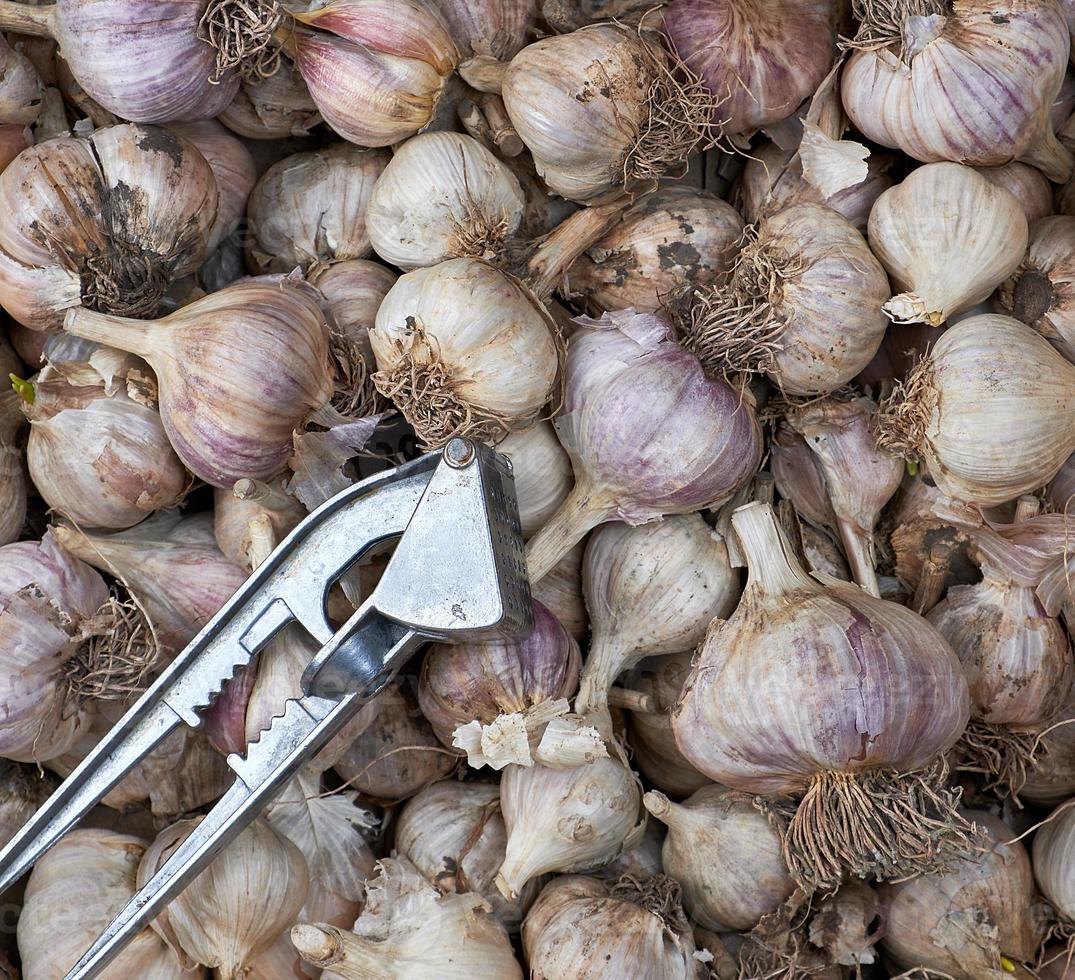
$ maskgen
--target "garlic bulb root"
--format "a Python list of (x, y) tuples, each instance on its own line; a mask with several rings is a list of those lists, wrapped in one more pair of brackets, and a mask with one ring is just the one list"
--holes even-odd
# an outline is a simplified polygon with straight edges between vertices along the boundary
[(273, 33), (284, 18), (278, 0), (209, 0), (199, 23), (199, 34), (216, 50), (215, 67), (210, 79), (211, 83), (218, 84), (235, 69), (241, 69), (244, 76), (261, 79), (271, 77), (279, 70), (282, 62), (281, 52), (272, 42)]
[(953, 749), (955, 767), (958, 771), (985, 775), (984, 791), (992, 791), (1018, 801), (1029, 774), (1035, 768), (1039, 754), (1044, 751), (1039, 733), (972, 720)]

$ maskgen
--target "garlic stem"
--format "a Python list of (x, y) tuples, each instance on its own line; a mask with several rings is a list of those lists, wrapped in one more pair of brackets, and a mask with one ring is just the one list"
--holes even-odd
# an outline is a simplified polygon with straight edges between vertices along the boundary
[(65, 314), (64, 329), (71, 334), (109, 346), (121, 349), (137, 355), (148, 361), (156, 348), (151, 339), (154, 323), (97, 312), (81, 307), (71, 309)]
[(871, 543), (869, 534), (849, 520), (840, 517), (837, 523), (837, 529), (855, 582), (867, 592), (880, 599), (879, 586), (871, 557)]
[(481, 93), (476, 101), (491, 131), (492, 138), (503, 155), (510, 157), (515, 157), (521, 154), (525, 147), (508, 115), (502, 98), (498, 95), (490, 93)]
[(1017, 500), (1013, 520), (1013, 524), (1019, 524), (1029, 520), (1037, 516), (1041, 509), (1041, 501), (1036, 496), (1030, 495), (1024, 495)]
[(750, 586), (773, 596), (779, 595), (802, 589), (817, 591), (817, 583), (806, 574), (794, 559), (792, 547), (777, 524), (772, 507), (765, 503), (751, 503), (735, 510), (731, 520), (750, 569)]
[(608, 706), (614, 707), (633, 712), (647, 714), (660, 714), (660, 708), (656, 698), (650, 695), (640, 691), (618, 687), (612, 687), (608, 693)]
[(526, 548), (526, 557), (531, 584), (536, 583), (552, 570), (564, 556), (592, 529), (615, 515), (617, 509), (608, 494), (595, 488), (589, 479), (577, 480), (573, 489), (558, 510), (530, 541)]
[(925, 616), (940, 600), (949, 567), (951, 552), (951, 547), (947, 542), (939, 541), (932, 547), (924, 564), (911, 606), (919, 615)]
[(627, 198), (618, 198), (610, 203), (581, 208), (566, 219), (543, 240), (528, 263), (526, 278), (530, 287), (540, 299), (547, 299), (558, 285), (561, 278), (583, 252), (615, 226), (628, 203)]
[(50, 38), (54, 36), (56, 4), (36, 7), (30, 6), (23, 2), (12, 2), (12, 0), (0, 0), (0, 31), (12, 31), (23, 34)]
[(674, 819), (674, 811), (680, 808), (664, 794), (658, 791), (649, 791), (643, 797), (643, 804), (649, 813), (667, 825)]
[(251, 479), (241, 479), (234, 484), (233, 491), (234, 496), (241, 500), (262, 503), (266, 509), (275, 510), (290, 509), (293, 505), (293, 498), (279, 488), (263, 481)]
[[(332, 967), (334, 972), (343, 977), (352, 978), (362, 978), (369, 975), (355, 962), (363, 951), (356, 937), (328, 924), (300, 924), (291, 929), (291, 940), (299, 954), (308, 962), (319, 968), (325, 969)], [(351, 950), (352, 945), (359, 947), (359, 955)]]
[(478, 55), (463, 62), (458, 69), (460, 76), (473, 88), (484, 93), (500, 94), (505, 74), (509, 66), (509, 62), (500, 61), (494, 57), (485, 55)]

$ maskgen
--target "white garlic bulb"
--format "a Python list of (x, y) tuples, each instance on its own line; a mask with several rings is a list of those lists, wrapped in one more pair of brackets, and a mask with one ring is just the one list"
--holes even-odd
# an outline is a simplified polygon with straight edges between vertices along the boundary
[(916, 169), (904, 181), (882, 194), (871, 212), (869, 223), (869, 244), (891, 277), (894, 289), (902, 290), (884, 305), (885, 312), (896, 322), (926, 321), (935, 326), (982, 301), (1017, 268), (1027, 247), (1028, 229), (1026, 216), (1013, 194), (969, 168), (955, 163), (935, 163)]
[(531, 585), (533, 597), (550, 611), (576, 640), (580, 642), (586, 638), (589, 621), (582, 592), (581, 577), (584, 550), (581, 544), (568, 551), (546, 576)]
[(550, 421), (540, 420), (529, 428), (511, 433), (497, 445), (497, 450), (511, 460), (521, 524), (524, 536), (532, 535), (550, 518), (570, 492), (574, 479), (570, 459), (560, 443)]
[(509, 168), (476, 140), (462, 133), (434, 132), (415, 136), (400, 147), (375, 184), (367, 210), (366, 221), (372, 246), (381, 258), (405, 270), (432, 265), (451, 258), (471, 255), (492, 260), (500, 259), (502, 247), (520, 227), (525, 201), (519, 182)]
[[(27, 885), (23, 909), (18, 922), (18, 941), (24, 980), (52, 980), (64, 976), (135, 893), (136, 873), (147, 844), (141, 839), (108, 830), (74, 830), (50, 849), (36, 864)], [(120, 980), (136, 977), (140, 980), (202, 980), (205, 971), (188, 972), (172, 950), (148, 927), (139, 932), (101, 976), (102, 980)]]

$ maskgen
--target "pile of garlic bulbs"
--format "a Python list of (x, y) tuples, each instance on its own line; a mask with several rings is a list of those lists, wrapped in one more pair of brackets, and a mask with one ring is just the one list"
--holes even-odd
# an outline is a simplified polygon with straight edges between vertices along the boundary
[[(464, 436), (495, 446), (512, 464), (533, 598), (533, 630), (512, 640), (427, 644), (102, 975), (157, 980), (522, 980), (947, 980), (1075, 979), (1075, 1), (1062, 0), (260, 0), (0, 0), (0, 845), (6, 842), (306, 514), (358, 481)], [(286, 628), (201, 716), (142, 760), (1, 902), (0, 980), (59, 980), (115, 914), (190, 834), (232, 782), (227, 753), (243, 753), (300, 688), (316, 646), (300, 628)], [(367, 555), (327, 593), (327, 615), (340, 626), (375, 588), (388, 558)]]

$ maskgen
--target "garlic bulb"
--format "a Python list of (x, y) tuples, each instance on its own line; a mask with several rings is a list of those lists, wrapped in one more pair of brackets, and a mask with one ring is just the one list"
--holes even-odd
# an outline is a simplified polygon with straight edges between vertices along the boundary
[(275, 140), (306, 136), (322, 121), (304, 80), (291, 62), (285, 59), (273, 75), (243, 80), (234, 99), (216, 118), (229, 129), (246, 139)]
[(743, 231), (743, 222), (736, 210), (709, 192), (669, 185), (639, 199), (611, 231), (585, 251), (567, 272), (570, 294), (581, 296), (596, 312), (632, 308), (640, 312), (654, 312), (680, 288), (710, 284), (727, 269), (729, 253)]
[(681, 83), (675, 72), (678, 62), (657, 36), (609, 22), (547, 37), (525, 47), (505, 65), (493, 63), (489, 82), (463, 65), (462, 76), (477, 88), (501, 92), (511, 122), (532, 155), (538, 172), (552, 192), (576, 202), (590, 202), (622, 187), (632, 188), (682, 163), (708, 133), (715, 103), (693, 76)]
[[(1063, 183), (1071, 173), (1072, 157), (1055, 138), (1049, 119), (1051, 105), (1063, 82), (1070, 44), (1068, 29), (1058, 4), (1049, 0), (1018, 0), (1007, 5), (999, 21), (994, 6), (984, 0), (961, 0), (956, 7), (937, 2), (917, 3), (901, 0), (893, 4), (864, 5), (859, 31), (842, 74), (842, 102), (856, 129), (879, 144), (900, 149), (924, 163), (949, 160), (975, 165), (992, 166), (1020, 160), (1040, 168), (1048, 179)], [(991, 228), (989, 220), (982, 220), (982, 228)]]
[[(134, 894), (136, 872), (146, 846), (141, 839), (108, 830), (73, 830), (49, 850), (36, 864), (27, 884), (25, 901), (18, 923), (18, 943), (25, 980), (51, 980), (64, 976)], [(205, 971), (187, 972), (177, 957), (150, 928), (140, 931), (101, 976), (104, 980), (137, 977), (141, 980), (203, 980)]]
[(1028, 233), (1026, 216), (1013, 194), (969, 168), (952, 163), (938, 163), (916, 169), (904, 181), (882, 194), (869, 215), (869, 243), (901, 292), (885, 304), (885, 312), (896, 322), (926, 321), (935, 326), (984, 299), (1016, 269), (1026, 249)]
[(671, 802), (663, 793), (649, 791), (643, 799), (648, 812), (669, 827), (662, 853), (664, 871), (682, 884), (685, 910), (703, 927), (721, 932), (750, 930), (791, 895), (796, 886), (783, 861), (781, 838), (766, 816), (755, 807), (750, 797), (708, 784), (679, 804)]
[(396, 682), (386, 687), (377, 699), (380, 703), (375, 725), (355, 739), (334, 763), (335, 769), (362, 798), (371, 802), (390, 804), (409, 798), (424, 787), (448, 776), (458, 765), (458, 752), (442, 746), (405, 684)]
[(750, 399), (719, 380), (706, 379), (696, 358), (673, 341), (669, 325), (659, 317), (625, 312), (604, 315), (600, 321), (583, 320), (569, 343), (562, 414), (555, 420), (558, 436), (572, 459), (576, 485), (555, 515), (528, 544), (527, 559), (531, 580), (537, 582), (592, 528), (614, 518), (638, 525), (669, 514), (688, 513), (723, 503), (756, 472), (761, 453), (761, 433)]
[(553, 614), (569, 633), (580, 643), (586, 639), (589, 622), (581, 587), (581, 571), (583, 559), (583, 546), (580, 544), (568, 551), (560, 561), (539, 581), (532, 584), (532, 596)]
[[(20, 435), (24, 422), (20, 396), (14, 390), (0, 391), (0, 546), (10, 543), (20, 536), (25, 522), (27, 505), (27, 486)], [(8, 360), (5, 356), (5, 348), (0, 348), (0, 379), (17, 371), (15, 358)], [(12, 370), (4, 372), (9, 363)]]
[(294, 61), (326, 123), (347, 141), (368, 147), (386, 147), (415, 135), (431, 122), (445, 82), (458, 63), (459, 53), (446, 22), (426, 0), (327, 0), (308, 10), (294, 13), (296, 21), (318, 29), (312, 32), (298, 30), (290, 39)]
[(639, 820), (641, 793), (637, 778), (616, 752), (592, 762), (568, 768), (508, 766), (503, 773), (500, 788), (501, 809), (508, 835), (505, 857), (494, 882), (503, 896), (515, 900), (529, 880), (548, 872), (572, 872), (603, 864), (639, 843), (646, 824), (644, 813)]
[[(959, 821), (940, 788), (928, 791), (930, 821), (914, 809), (892, 808), (887, 801), (896, 793), (903, 800), (911, 785), (941, 783), (937, 773), (919, 772), (952, 746), (967, 725), (969, 710), (967, 687), (958, 659), (941, 634), (906, 607), (872, 597), (858, 587), (831, 580), (824, 585), (807, 575), (795, 560), (770, 505), (757, 503), (738, 508), (731, 518), (751, 574), (739, 605), (730, 619), (710, 629), (672, 718), (677, 742), (687, 759), (712, 780), (736, 790), (769, 795), (806, 792), (790, 816), (784, 854), (795, 879), (820, 888), (838, 883), (846, 867), (858, 875), (898, 876), (931, 868), (930, 859), (960, 844)], [(862, 672), (866, 662), (886, 665), (882, 673)], [(873, 843), (863, 844), (858, 828), (869, 826)]]
[(675, 897), (675, 883), (664, 877), (641, 882), (627, 878), (620, 884), (609, 884), (592, 877), (573, 875), (557, 878), (545, 887), (523, 924), (523, 945), (532, 976), (562, 980), (587, 980), (599, 977), (630, 977), (634, 980), (694, 980), (700, 973), (689, 922)]
[(13, 48), (6, 40), (0, 39), (0, 124), (11, 124), (26, 125), (34, 122), (41, 110), (43, 95), (43, 87), (41, 79), (30, 60), (20, 51)]
[(527, 883), (514, 901), (508, 901), (496, 889), (493, 878), (504, 859), (507, 833), (499, 808), (499, 791), (497, 786), (485, 783), (463, 783), (447, 780), (425, 788), (407, 802), (401, 811), (395, 830), (395, 851), (414, 864), (417, 869), (443, 893), (475, 893), (486, 901), (495, 917), (509, 930), (516, 930), (541, 888), (544, 879), (536, 878)]
[(28, 469), (36, 489), (52, 509), (80, 526), (120, 530), (136, 524), (154, 510), (177, 506), (185, 495), (191, 481), (168, 441), (159, 413), (119, 392), (109, 397), (102, 388), (74, 388), (47, 371), (53, 377), (37, 384), (35, 401), (25, 409), (31, 423), (27, 452)]
[(375, 977), (385, 980), (471, 980), (476, 976), (493, 980), (522, 980), (523, 975), (503, 927), (490, 912), (488, 904), (477, 894), (442, 894), (405, 859), (383, 859), (378, 866), (381, 873), (367, 884), (366, 905), (350, 932), (322, 924), (296, 926), (291, 933), (293, 943), (306, 961), (325, 970), (324, 980), (342, 980)]
[(1075, 805), (1061, 805), (1044, 821), (1035, 834), (1032, 851), (1034, 875), (1043, 894), (1062, 919), (1065, 924), (1075, 923)]
[(53, 792), (57, 785), (56, 780), (36, 767), (25, 766), (3, 759), (0, 763), (0, 846), (5, 846)]
[(1075, 276), (1075, 217), (1054, 214), (1034, 224), (1026, 254), (1019, 266), (996, 292), (999, 309), (1032, 327), (1049, 341), (1070, 361), (1075, 361), (1075, 292), (1071, 284)]
[(292, 434), (310, 413), (324, 405), (332, 392), (326, 321), (315, 298), (303, 284), (286, 281), (236, 284), (196, 301), (153, 323), (79, 309), (69, 310), (64, 326), (69, 333), (138, 354), (152, 365), (160, 385), (160, 412), (168, 437), (181, 461), (192, 473), (214, 486), (231, 487), (238, 479), (267, 479), (280, 472), (293, 452)]
[(1040, 745), (1035, 754), (1033, 766), (1028, 768), (1024, 782), (1019, 792), (1020, 798), (1040, 806), (1059, 803), (1075, 795), (1075, 691), (1071, 691), (1060, 709), (1045, 730), (1040, 733)]
[(1032, 960), (1041, 937), (1032, 909), (1034, 884), (1030, 861), (1022, 844), (1009, 842), (1015, 834), (998, 818), (978, 810), (966, 814), (984, 833), (983, 849), (953, 862), (947, 870), (880, 887), (886, 911), (882, 948), (898, 967), (920, 967), (946, 974), (957, 980), (1008, 980), (1022, 961)]
[(497, 445), (497, 450), (511, 461), (523, 535), (531, 536), (545, 524), (569, 494), (573, 481), (573, 473), (570, 460), (557, 439), (553, 426), (547, 420), (540, 420), (529, 428), (511, 433)]
[(254, 481), (239, 481), (231, 491), (218, 488), (214, 491), (213, 525), (215, 541), (224, 555), (237, 565), (251, 570), (307, 515), (304, 507), (283, 489), (284, 479), (278, 478), (271, 483), (258, 483)]
[(418, 686), (418, 703), (440, 740), (447, 746), (453, 745), (453, 734), (458, 727), (474, 720), (490, 725), (501, 714), (520, 713), (545, 702), (571, 697), (577, 688), (580, 663), (578, 644), (548, 610), (535, 601), (533, 630), (526, 636), (518, 639), (431, 645), (423, 661)]
[(788, 410), (787, 419), (792, 429), (801, 435), (812, 454), (835, 519), (835, 525), (856, 582), (874, 596), (881, 597), (874, 567), (874, 529), (882, 510), (899, 487), (905, 468), (901, 459), (878, 449), (876, 438), (870, 428), (877, 411), (875, 403), (863, 397), (844, 402), (829, 398)]
[(474, 258), (458, 258), (407, 273), (392, 287), (379, 308), (375, 326), (369, 333), (379, 372), (373, 377), (378, 390), (393, 401), (426, 444), (441, 445), (456, 435), (497, 436), (533, 423), (553, 394), (559, 369), (556, 328), (542, 306), (520, 282)]
[(176, 510), (158, 513), (130, 529), (110, 534), (95, 534), (64, 526), (53, 527), (50, 533), (64, 551), (116, 577), (135, 597), (151, 623), (155, 637), (166, 650), (180, 651), (246, 579), (246, 572), (225, 558), (216, 546), (209, 515), (181, 518)]
[[(215, 969), (218, 980), (238, 980), (246, 975), (246, 967), (257, 955), (270, 947), (280, 933), (293, 922), (305, 900), (308, 886), (308, 873), (301, 850), (277, 832), (262, 818), (258, 818), (227, 846), (152, 922), (152, 930), (173, 949), (187, 970), (200, 963)], [(165, 829), (147, 849), (138, 868), (138, 887), (144, 886), (200, 822), (199, 818), (180, 821)]]
[(469, 255), (496, 261), (504, 246), (519, 229), (526, 200), (512, 170), (477, 141), (466, 135), (446, 131), (419, 135), (402, 144), (377, 181), (369, 201), (367, 218), (370, 240), (380, 258), (405, 270), (434, 265), (445, 260)]
[(740, 594), (739, 574), (731, 568), (724, 540), (708, 526), (699, 514), (673, 515), (661, 521), (634, 527), (618, 522), (600, 527), (590, 538), (584, 555), (583, 588), (591, 624), (591, 641), (574, 709), (582, 715), (607, 704), (608, 691), (619, 674), (649, 656), (674, 653), (694, 647), (701, 641), (712, 618), (724, 618), (734, 609)]
[(197, 270), (206, 256), (218, 209), (217, 181), (209, 164), (192, 144), (162, 128), (121, 125), (95, 131), (90, 137), (50, 139), (21, 153), (0, 175), (0, 303), (19, 323), (38, 331), (62, 326), (64, 311), (85, 304), (106, 313), (140, 317), (155, 316), (165, 293), (174, 282)]
[(371, 245), (366, 222), (366, 214), (374, 186), (388, 162), (386, 154), (343, 144), (312, 152), (292, 155), (276, 163), (263, 174), (250, 196), (248, 218), (253, 238), (247, 249), (248, 258), (256, 273), (289, 272), (297, 267), (305, 270), (316, 264), (364, 258), (370, 254)]
[(1009, 191), (1020, 204), (1030, 225), (1053, 212), (1053, 188), (1043, 174), (1036, 168), (1024, 163), (1015, 161), (1005, 165), (993, 167), (975, 167), (976, 171), (992, 183)]
[(798, 204), (764, 220), (747, 234), (729, 275), (715, 285), (697, 290), (683, 324), (687, 347), (695, 352), (709, 373), (763, 371), (788, 395), (825, 395), (846, 383), (868, 364), (880, 345), (887, 323), (881, 307), (891, 296), (886, 274), (861, 235), (844, 217), (819, 204)]
[(331, 319), (330, 328), (332, 345), (359, 350), (367, 367), (372, 368), (374, 362), (369, 330), (374, 326), (377, 312), (385, 297), (397, 280), (397, 275), (387, 268), (371, 261), (356, 259), (316, 266), (307, 273), (307, 280), (318, 289), (326, 302)]
[(882, 404), (877, 424), (878, 444), (922, 460), (939, 489), (950, 497), (984, 506), (996, 506), (1040, 487), (1052, 479), (1075, 448), (1075, 367), (1063, 358), (1037, 333), (1015, 320), (999, 315), (980, 315), (963, 320), (946, 331), (902, 388)]
[(754, 0), (673, 0), (664, 13), (663, 28), (691, 70), (697, 73), (719, 101), (717, 113), (724, 136), (750, 135), (757, 129), (786, 118), (813, 93), (831, 67), (835, 52), (837, 7), (833, 0), (779, 0), (762, 4)]
[(465, 55), (489, 55), (501, 59), (509, 59), (525, 45), (533, 30), (538, 14), (538, 0), (431, 0), (450, 27), (452, 35)]

